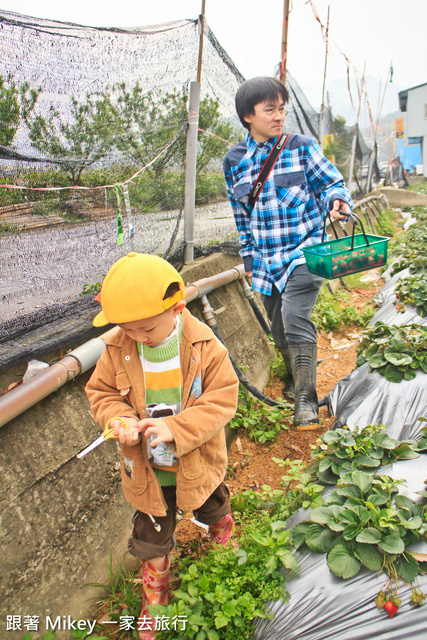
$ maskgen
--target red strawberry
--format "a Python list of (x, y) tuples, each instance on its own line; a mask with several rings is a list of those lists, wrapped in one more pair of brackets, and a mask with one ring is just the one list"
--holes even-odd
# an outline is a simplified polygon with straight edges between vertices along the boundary
[(387, 612), (390, 618), (393, 618), (396, 613), (397, 612), (399, 607), (393, 602), (391, 601), (387, 601), (384, 606), (384, 608)]

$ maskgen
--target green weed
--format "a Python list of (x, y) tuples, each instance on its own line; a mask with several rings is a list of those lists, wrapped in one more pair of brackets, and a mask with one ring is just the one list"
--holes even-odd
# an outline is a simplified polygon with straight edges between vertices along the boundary
[(348, 293), (339, 289), (335, 296), (327, 292), (323, 287), (312, 312), (312, 320), (317, 326), (317, 328), (327, 332), (353, 324), (360, 326), (366, 326), (372, 316), (374, 315), (375, 311), (372, 307), (366, 307), (363, 311), (358, 311), (349, 303), (350, 297)]
[(279, 406), (268, 406), (254, 398), (246, 389), (242, 388), (239, 392), (240, 402), (235, 415), (229, 424), (230, 428), (235, 429), (242, 428), (246, 430), (246, 435), (257, 442), (262, 443), (275, 441), (281, 430), (290, 428), (291, 411), (285, 402)]
[[(125, 616), (133, 618), (133, 624), (134, 628), (132, 637), (137, 640), (137, 619), (141, 610), (141, 596), (136, 593), (134, 583), (134, 573), (126, 568), (121, 558), (117, 568), (113, 569), (112, 551), (111, 549), (109, 562), (106, 565), (108, 579), (108, 583), (92, 583), (92, 586), (102, 589), (104, 593), (95, 605), (98, 610), (102, 609), (110, 621), (120, 622), (120, 617)], [(126, 637), (126, 631), (122, 631), (117, 638), (122, 638)]]

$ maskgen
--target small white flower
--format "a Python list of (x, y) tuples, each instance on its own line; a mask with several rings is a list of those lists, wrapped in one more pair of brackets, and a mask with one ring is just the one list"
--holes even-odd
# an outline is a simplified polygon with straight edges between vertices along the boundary
[(328, 445), (324, 444), (320, 445), (320, 447), (322, 450), (326, 450), (328, 449)]

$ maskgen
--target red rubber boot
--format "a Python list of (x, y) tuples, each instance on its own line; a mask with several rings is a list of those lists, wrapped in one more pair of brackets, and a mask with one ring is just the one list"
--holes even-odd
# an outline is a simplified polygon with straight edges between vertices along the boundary
[(170, 566), (170, 562), (168, 557), (165, 571), (159, 571), (152, 566), (149, 561), (144, 561), (142, 566), (143, 584), (143, 599), (141, 612), (138, 621), (138, 636), (139, 640), (155, 640), (155, 621), (150, 615), (148, 608), (149, 605), (156, 604), (167, 605), (169, 598), (169, 592), (168, 585)]

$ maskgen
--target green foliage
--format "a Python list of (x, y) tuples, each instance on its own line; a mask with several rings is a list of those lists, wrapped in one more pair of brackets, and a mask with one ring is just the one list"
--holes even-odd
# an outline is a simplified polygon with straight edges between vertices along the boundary
[[(120, 622), (120, 616), (130, 616), (134, 618), (134, 623), (133, 638), (137, 640), (137, 621), (142, 607), (141, 598), (135, 591), (133, 581), (133, 573), (125, 568), (122, 559), (119, 563), (118, 567), (114, 570), (111, 549), (109, 562), (106, 565), (108, 580), (107, 584), (99, 583), (95, 583), (91, 585), (102, 589), (103, 593), (100, 599), (96, 604), (98, 609), (107, 607), (105, 613), (111, 621)], [(125, 637), (127, 633), (123, 631), (119, 637)]]
[(267, 515), (273, 520), (284, 521), (298, 509), (302, 507), (306, 509), (310, 507), (314, 508), (323, 504), (323, 500), (321, 496), (322, 486), (313, 482), (311, 473), (306, 473), (304, 463), (300, 460), (289, 461), (289, 459), (283, 460), (272, 457), (273, 461), (280, 466), (285, 467), (286, 473), (281, 479), (281, 489), (273, 489), (268, 485), (263, 485), (259, 491), (248, 490), (241, 492), (232, 498), (233, 513), (238, 521), (245, 523), (252, 521), (256, 524), (260, 518)]
[[(124, 159), (122, 165), (127, 164), (126, 177), (120, 176), (122, 180), (131, 177), (141, 165), (146, 166), (145, 172), (134, 181), (133, 202), (145, 210), (153, 210), (153, 202), (160, 210), (183, 207), (184, 171), (188, 114), (188, 97), (186, 93), (172, 92), (162, 93), (145, 91), (138, 83), (129, 89), (122, 83), (103, 92), (88, 94), (80, 103), (75, 97), (71, 98), (69, 116), (65, 119), (61, 113), (52, 107), (46, 117), (39, 115), (31, 120), (27, 118), (31, 140), (34, 147), (42, 153), (58, 161), (58, 169), (74, 184), (93, 183), (93, 175), (105, 173), (105, 168), (98, 169), (89, 176), (90, 168), (115, 154)], [(199, 136), (197, 162), (197, 186), (196, 203), (201, 204), (226, 196), (223, 178), (218, 171), (212, 176), (213, 165), (222, 159), (231, 144), (237, 141), (235, 128), (221, 116), (218, 101), (206, 96), (199, 104), (199, 126), (202, 130)], [(118, 171), (116, 166), (111, 184), (119, 182)], [(98, 181), (97, 185), (106, 183), (106, 179)], [(162, 152), (160, 157), (151, 163)]]
[[(38, 637), (37, 640), (55, 640), (56, 638), (56, 632), (52, 630), (50, 630), (43, 635)], [(32, 640), (32, 637), (30, 633), (26, 633), (23, 637), (22, 640)]]
[(228, 425), (232, 428), (237, 429), (242, 428), (246, 430), (246, 435), (257, 442), (262, 443), (269, 441), (275, 441), (281, 429), (289, 430), (290, 424), (291, 411), (286, 403), (279, 406), (268, 406), (257, 400), (245, 389), (241, 388), (239, 392), (241, 403), (239, 404), (235, 415)]
[(368, 473), (372, 472), (381, 465), (392, 463), (400, 459), (410, 459), (419, 457), (419, 448), (415, 442), (408, 441), (402, 443), (388, 436), (385, 432), (385, 427), (381, 425), (370, 425), (361, 430), (357, 427), (352, 431), (345, 429), (339, 429), (328, 431), (318, 439), (316, 445), (312, 445), (311, 455), (314, 461), (308, 468), (309, 472), (315, 474), (322, 483), (329, 484), (335, 484), (341, 475), (360, 469)]
[(410, 191), (413, 191), (418, 193), (427, 194), (427, 181), (424, 182), (419, 184), (409, 186), (407, 189)]
[[(427, 427), (422, 427), (420, 430), (420, 436), (421, 436), (417, 444), (418, 444), (418, 450), (421, 451), (427, 451)], [(427, 418), (420, 417), (418, 421), (427, 422)], [(427, 497), (427, 493), (426, 496), (424, 497)]]
[(323, 286), (313, 309), (311, 318), (318, 328), (328, 332), (338, 328), (342, 328), (343, 325), (347, 326), (354, 324), (364, 327), (375, 312), (374, 308), (368, 307), (361, 311), (358, 311), (349, 303), (350, 297), (348, 293), (339, 289), (335, 295), (330, 294), (324, 286)]
[(417, 275), (427, 271), (427, 207), (415, 207), (410, 209), (411, 214), (417, 219), (417, 222), (411, 226), (390, 243), (391, 245), (390, 249), (393, 254), (398, 256), (393, 266), (391, 273), (393, 275), (406, 268), (409, 268), (410, 274)]
[(355, 576), (363, 566), (374, 572), (385, 571), (390, 578), (410, 583), (416, 579), (420, 569), (417, 561), (405, 550), (408, 545), (425, 536), (427, 532), (425, 507), (404, 496), (398, 495), (398, 485), (405, 481), (395, 480), (385, 475), (375, 477), (358, 469), (341, 476), (334, 491), (325, 498), (325, 506), (312, 510), (310, 520), (295, 526), (293, 533), (293, 541), (297, 548), (305, 544), (313, 551), (327, 554), (327, 563), (331, 572), (336, 576), (346, 579)]
[(214, 173), (211, 171), (207, 171), (203, 172), (199, 172), (196, 179), (196, 206), (202, 206), (216, 201), (227, 200), (227, 195), (225, 181), (222, 173)]
[(334, 142), (333, 142), (325, 147), (324, 152), (325, 156), (335, 155), (335, 163), (345, 179), (348, 175), (348, 167), (347, 160), (350, 155), (353, 133), (348, 130), (344, 116), (337, 115), (334, 119), (332, 129), (333, 134), (334, 132)]
[(405, 310), (405, 305), (408, 304), (415, 306), (417, 312), (420, 317), (426, 317), (427, 313), (427, 271), (398, 280), (395, 288), (396, 298), (394, 302), (397, 310), (403, 313)]
[(396, 220), (397, 216), (396, 209), (388, 208), (386, 209), (381, 211), (381, 212), (378, 216), (378, 220), (376, 223), (376, 230), (379, 235), (385, 235), (393, 238), (395, 231), (394, 224)]
[(5, 222), (0, 222), (0, 234), (4, 235), (9, 234), (14, 234), (18, 232), (19, 228), (19, 227), (13, 225), (13, 224)]
[(22, 121), (29, 123), (37, 101), (40, 90), (30, 89), (29, 83), (26, 82), (18, 87), (10, 74), (5, 78), (0, 75), (0, 120), (1, 124), (0, 131), (0, 145), (11, 147), (18, 128)]
[(170, 617), (179, 616), (187, 616), (186, 629), (157, 632), (159, 640), (171, 639), (180, 640), (187, 638), (202, 640), (244, 640), (252, 637), (253, 631), (252, 621), (257, 617), (265, 618), (271, 616), (265, 609), (265, 604), (270, 600), (286, 600), (288, 596), (285, 590), (280, 567), (296, 568), (296, 562), (290, 547), (290, 532), (284, 528), (284, 522), (271, 522), (266, 516), (255, 524), (249, 525), (239, 538), (239, 550), (218, 545), (180, 572), (181, 587), (173, 592), (173, 602), (167, 606), (154, 605), (150, 607), (150, 612), (154, 615)]
[(420, 325), (387, 325), (378, 320), (374, 326), (362, 332), (363, 339), (358, 347), (357, 367), (366, 362), (389, 381), (398, 383), (404, 380), (411, 380), (415, 378), (417, 369), (421, 369), (427, 373), (427, 328)]
[(96, 94), (87, 93), (85, 102), (78, 102), (75, 97), (71, 97), (70, 118), (64, 119), (59, 111), (51, 107), (47, 119), (41, 115), (36, 116), (29, 126), (31, 142), (36, 149), (45, 155), (60, 162), (59, 168), (71, 178), (72, 184), (80, 184), (81, 176), (83, 171), (104, 157), (110, 150), (113, 143), (112, 132), (110, 125), (114, 111), (108, 95), (100, 93)]
[[(70, 640), (108, 640), (106, 636), (101, 636), (96, 634), (89, 635), (90, 631), (86, 629), (85, 630), (73, 629), (71, 631)], [(46, 632), (43, 636), (39, 636), (36, 640), (56, 640), (56, 630), (51, 630)], [(30, 633), (26, 633), (21, 640), (32, 640)]]
[(89, 284), (85, 284), (84, 283), (82, 292), (79, 294), (80, 296), (89, 295), (95, 295), (95, 296), (101, 291), (102, 283), (103, 282), (96, 282), (98, 283)]
[(284, 384), (287, 380), (288, 376), (292, 373), (287, 371), (284, 361), (283, 357), (270, 335), (270, 345), (273, 349), (276, 357), (275, 360), (270, 361), (270, 381), (272, 382), (275, 377), (280, 379)]

